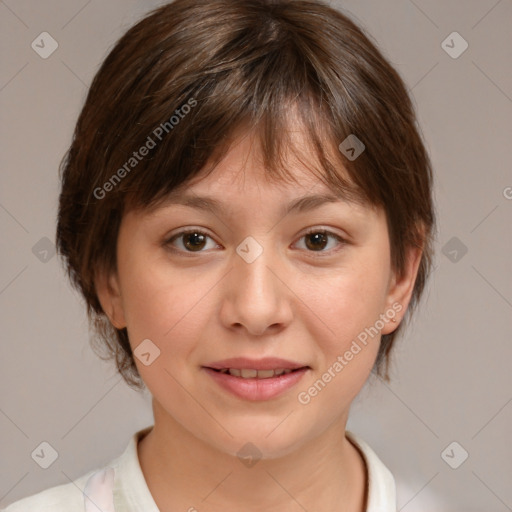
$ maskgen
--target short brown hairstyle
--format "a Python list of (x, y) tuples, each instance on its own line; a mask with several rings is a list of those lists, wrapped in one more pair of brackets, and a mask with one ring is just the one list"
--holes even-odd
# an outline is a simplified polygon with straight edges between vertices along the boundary
[[(432, 264), (432, 245), (435, 220), (433, 204), (431, 163), (423, 143), (408, 92), (400, 76), (366, 34), (344, 14), (316, 0), (177, 0), (156, 9), (135, 25), (114, 46), (94, 78), (76, 126), (73, 140), (60, 168), (62, 182), (56, 235), (59, 254), (63, 257), (71, 281), (84, 297), (98, 347), (103, 347), (127, 383), (138, 390), (144, 388), (132, 355), (126, 328), (114, 329), (102, 309), (94, 285), (98, 271), (115, 272), (117, 236), (123, 214), (131, 208), (151, 208), (210, 164), (211, 171), (228, 149), (230, 136), (240, 126), (258, 127), (265, 166), (268, 175), (284, 179), (287, 174), (281, 151), (290, 145), (286, 132), (291, 107), (295, 107), (321, 167), (320, 177), (334, 189), (384, 208), (388, 222), (393, 270), (400, 276), (404, 270), (406, 248), (419, 246), (423, 251), (407, 317), (420, 298)], [(392, 334), (383, 335), (374, 370), (388, 381), (389, 356), (401, 324)], [(350, 135), (354, 135), (366, 145), (362, 154), (354, 160), (336, 148)], [(349, 180), (342, 177), (342, 166), (348, 171)]]

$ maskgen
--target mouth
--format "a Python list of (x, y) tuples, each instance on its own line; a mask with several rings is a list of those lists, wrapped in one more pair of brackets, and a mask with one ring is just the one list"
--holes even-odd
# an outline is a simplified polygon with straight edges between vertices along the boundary
[(223, 369), (208, 368), (214, 371), (223, 374), (228, 374), (234, 377), (238, 377), (244, 379), (268, 379), (278, 377), (282, 375), (286, 375), (291, 373), (310, 368), (305, 366), (294, 369), (286, 369), (282, 368), (263, 370), (259, 370), (252, 368), (221, 368)]
[(267, 358), (258, 360), (243, 358), (234, 358), (208, 364), (202, 368), (222, 389), (239, 398), (252, 401), (268, 400), (282, 394), (296, 385), (311, 367), (300, 363), (277, 358)]

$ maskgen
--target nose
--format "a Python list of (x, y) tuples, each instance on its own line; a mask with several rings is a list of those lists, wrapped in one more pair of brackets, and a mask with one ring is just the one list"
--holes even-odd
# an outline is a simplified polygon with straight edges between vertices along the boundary
[(269, 333), (275, 334), (285, 328), (290, 322), (292, 318), (292, 303), (293, 293), (286, 284), (283, 266), (279, 264), (278, 258), (272, 250), (265, 247), (262, 253), (252, 262), (247, 261), (237, 253), (233, 253), (233, 267), (223, 290), (222, 304), (220, 313), (222, 321), (227, 328), (232, 329), (245, 330), (249, 335), (259, 336)]

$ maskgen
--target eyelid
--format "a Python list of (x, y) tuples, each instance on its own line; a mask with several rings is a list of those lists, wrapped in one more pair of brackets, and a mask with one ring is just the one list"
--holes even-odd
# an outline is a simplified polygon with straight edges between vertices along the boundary
[(302, 237), (308, 234), (315, 233), (324, 233), (332, 236), (344, 241), (348, 241), (348, 235), (342, 235), (337, 233), (333, 231), (332, 230), (331, 228), (322, 226), (315, 226), (311, 228), (308, 228), (299, 236)]

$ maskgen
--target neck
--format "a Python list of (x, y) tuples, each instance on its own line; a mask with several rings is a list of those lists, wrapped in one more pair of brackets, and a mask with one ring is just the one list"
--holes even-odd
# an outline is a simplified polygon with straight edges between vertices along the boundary
[(221, 451), (194, 436), (153, 403), (155, 426), (138, 444), (139, 461), (148, 487), (159, 509), (163, 512), (174, 510), (195, 510), (207, 509), (212, 512), (247, 511), (289, 512), (299, 510), (342, 510), (349, 512), (364, 512), (366, 504), (366, 490), (367, 473), (363, 457), (344, 435), (346, 419), (333, 423), (329, 429), (288, 455), (272, 459), (262, 459), (249, 466), (243, 464), (239, 458)]

